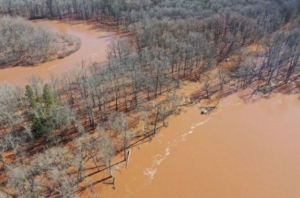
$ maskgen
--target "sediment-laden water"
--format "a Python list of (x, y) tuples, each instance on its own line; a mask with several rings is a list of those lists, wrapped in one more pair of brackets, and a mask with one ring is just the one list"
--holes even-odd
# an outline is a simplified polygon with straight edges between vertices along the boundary
[[(95, 193), (102, 197), (111, 197), (150, 198), (154, 197), (173, 198), (189, 197), (238, 198), (261, 198), (280, 198), (284, 197), (295, 198), (300, 197), (300, 121), (300, 112), (298, 108), (300, 104), (297, 96), (288, 96), (276, 95), (267, 100), (259, 99), (254, 102), (244, 102), (236, 95), (235, 95), (222, 100), (217, 110), (208, 115), (201, 115), (197, 106), (187, 108), (187, 111), (178, 116), (171, 118), (169, 127), (162, 129), (154, 139), (133, 148), (128, 169), (123, 168), (124, 163), (119, 164), (114, 167), (114, 173), (116, 177), (116, 190), (112, 189), (110, 184), (104, 185), (100, 183), (94, 186)], [(63, 59), (52, 61), (32, 67), (24, 67), (20, 66), (0, 70), (0, 82), (6, 82), (19, 85), (25, 85), (28, 77), (33, 74), (41, 76), (45, 80), (49, 79), (51, 73), (59, 75), (80, 64), (82, 60), (100, 62), (105, 60), (107, 43), (113, 38), (114, 33), (105, 32), (95, 28), (91, 25), (80, 23), (73, 24), (55, 21), (38, 21), (37, 23), (45, 25), (56, 31), (73, 35), (81, 39), (81, 48), (73, 54)], [(87, 192), (82, 192), (81, 197), (91, 197)], [(96, 174), (92, 179), (99, 179)]]
[(173, 198), (190, 197), (219, 197), (238, 198), (243, 197), (256, 198), (276, 197), (280, 198), (285, 197), (295, 198), (300, 197), (300, 147), (299, 119), (300, 115), (299, 107), (300, 103), (297, 96), (287, 96), (277, 95), (267, 100), (259, 99), (255, 102), (243, 103), (239, 97), (236, 95), (222, 100), (218, 109), (209, 115), (201, 115), (197, 107), (188, 108), (187, 112), (171, 119), (169, 127), (164, 129), (156, 136), (152, 142), (141, 145), (137, 148), (133, 149), (128, 170), (116, 171), (117, 177), (116, 181), (117, 189), (112, 191), (110, 185), (105, 188), (99, 186), (99, 195), (110, 197), (150, 198), (155, 197)]

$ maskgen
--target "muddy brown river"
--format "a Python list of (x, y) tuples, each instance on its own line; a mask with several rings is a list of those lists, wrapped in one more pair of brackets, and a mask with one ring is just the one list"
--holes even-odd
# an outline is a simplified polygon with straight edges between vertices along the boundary
[[(187, 197), (194, 198), (293, 198), (300, 198), (300, 113), (299, 108), (300, 104), (298, 96), (290, 96), (274, 95), (270, 100), (261, 99), (252, 103), (244, 103), (235, 95), (222, 100), (218, 109), (209, 115), (200, 115), (197, 106), (187, 108), (180, 116), (172, 117), (168, 128), (164, 128), (153, 140), (133, 148), (128, 169), (123, 168), (124, 162), (113, 169), (116, 176), (116, 190), (113, 190), (110, 184), (99, 183), (94, 186), (94, 190), (98, 197), (113, 198), (125, 197), (132, 198), (183, 198)], [(0, 82), (6, 82), (23, 85), (31, 74), (41, 75), (46, 81), (52, 72), (58, 75), (69, 70), (82, 60), (105, 61), (106, 46), (113, 37), (114, 33), (102, 31), (86, 24), (68, 24), (55, 21), (40, 21), (38, 22), (58, 31), (76, 36), (81, 39), (82, 45), (78, 51), (66, 58), (49, 62), (35, 67), (17, 67), (0, 70)], [(90, 192), (84, 191), (80, 197), (94, 197)], [(102, 177), (96, 174), (92, 179), (96, 181)]]
[(133, 149), (128, 170), (116, 171), (116, 178), (117, 190), (111, 190), (111, 186), (99, 186), (95, 188), (100, 196), (111, 198), (117, 197), (140, 198), (151, 198), (155, 197), (168, 198), (181, 198), (185, 197), (198, 198), (281, 198), (285, 197), (294, 198), (300, 197), (300, 131), (300, 121), (299, 100), (297, 96), (287, 96), (277, 95), (267, 100), (261, 99), (253, 103), (243, 103), (238, 96), (233, 96), (223, 99), (218, 109), (210, 115), (201, 115), (197, 106), (188, 108), (187, 112), (171, 119), (169, 127), (162, 130), (151, 143), (147, 143), (137, 148)]

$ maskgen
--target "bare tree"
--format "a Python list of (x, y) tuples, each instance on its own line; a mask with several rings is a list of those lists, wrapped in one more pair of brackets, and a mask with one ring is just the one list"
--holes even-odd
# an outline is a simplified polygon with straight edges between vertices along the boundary
[(123, 113), (112, 113), (109, 118), (109, 127), (113, 130), (117, 132), (121, 137), (123, 144), (124, 158), (125, 163), (126, 161), (126, 168), (128, 164), (128, 155), (127, 148), (131, 140), (130, 128), (125, 114)]

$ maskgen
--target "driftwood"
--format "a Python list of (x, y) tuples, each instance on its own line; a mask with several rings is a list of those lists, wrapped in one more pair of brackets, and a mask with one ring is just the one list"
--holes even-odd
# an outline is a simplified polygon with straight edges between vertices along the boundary
[(218, 105), (220, 100), (218, 100), (218, 102), (213, 106), (200, 106), (199, 108), (201, 112), (201, 114), (207, 114), (211, 112), (212, 111), (217, 108), (217, 104)]

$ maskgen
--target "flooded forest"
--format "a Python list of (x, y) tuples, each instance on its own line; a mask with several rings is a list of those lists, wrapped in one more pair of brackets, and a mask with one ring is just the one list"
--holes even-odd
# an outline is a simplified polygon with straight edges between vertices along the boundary
[(230, 198), (281, 197), (300, 198), (300, 135), (299, 131), (300, 103), (300, 0), (0, 0), (0, 198), (36, 198), (40, 197), (85, 198), (116, 197), (144, 198), (161, 197), (168, 198), (195, 197)]

